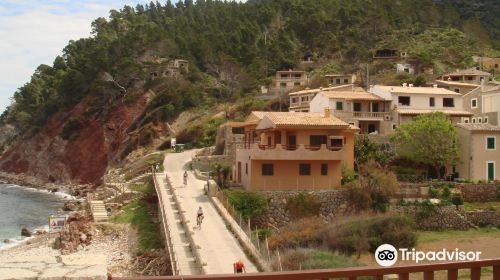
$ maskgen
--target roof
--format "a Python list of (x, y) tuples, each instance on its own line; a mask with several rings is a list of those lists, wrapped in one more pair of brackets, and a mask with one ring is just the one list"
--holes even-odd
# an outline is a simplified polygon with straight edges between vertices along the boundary
[(477, 84), (465, 83), (453, 81), (448, 81), (436, 80), (437, 85), (438, 84), (442, 84), (451, 86), (455, 86), (472, 87), (476, 87), (481, 86)]
[(300, 95), (304, 94), (317, 93), (321, 91), (332, 90), (334, 90), (349, 87), (353, 87), (353, 84), (347, 84), (338, 86), (321, 88), (310, 89), (306, 88), (305, 90), (302, 90), (294, 92), (289, 93), (289, 96)]
[(326, 77), (344, 77), (346, 76), (351, 77), (354, 75), (352, 74), (327, 74), (323, 76)]
[(452, 95), (461, 96), (461, 94), (447, 89), (435, 87), (413, 87), (405, 86), (407, 87), (401, 86), (382, 86), (376, 85), (375, 88), (379, 88), (388, 91), (392, 93), (399, 93), (420, 94), (441, 95)]
[(359, 100), (384, 100), (384, 99), (374, 94), (363, 91), (325, 91), (318, 93), (320, 94), (325, 96), (325, 97), (338, 99)]
[(305, 127), (303, 126), (314, 128), (344, 128), (349, 129), (351, 125), (333, 116), (329, 117), (324, 117), (323, 113), (297, 112), (268, 112), (260, 123), (257, 127), (257, 129), (262, 129), (282, 127)]
[(470, 131), (485, 131), (489, 132), (493, 131), (498, 132), (500, 133), (500, 128), (499, 126), (495, 126), (488, 123), (457, 123), (456, 126), (463, 129)]
[(490, 73), (479, 70), (478, 71), (475, 67), (463, 70), (460, 70), (453, 72), (442, 75), (444, 76), (453, 76), (472, 75), (483, 75), (488, 76), (492, 75)]
[(291, 70), (284, 70), (278, 71), (275, 73), (305, 73), (305, 71), (301, 70), (293, 70), (289, 69)]
[(455, 110), (441, 110), (421, 109), (417, 109), (401, 108), (397, 108), (396, 110), (398, 114), (405, 115), (412, 115), (427, 114), (435, 112), (441, 112), (447, 115), (456, 116), (472, 116), (473, 114), (467, 111)]

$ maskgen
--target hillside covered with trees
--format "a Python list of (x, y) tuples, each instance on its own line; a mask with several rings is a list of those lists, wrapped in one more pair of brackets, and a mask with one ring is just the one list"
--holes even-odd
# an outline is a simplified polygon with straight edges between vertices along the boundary
[[(216, 126), (225, 120), (242, 118), (250, 109), (275, 108), (273, 102), (253, 98), (261, 85), (267, 85), (275, 71), (296, 68), (306, 54), (327, 65), (335, 65), (336, 71), (355, 72), (370, 60), (373, 51), (380, 48), (404, 49), (414, 58), (441, 71), (472, 66), (471, 55), (498, 55), (500, 49), (499, 6), (492, 0), (479, 1), (453, 0), (392, 1), (386, 0), (268, 0), (250, 0), (245, 3), (185, 0), (174, 4), (170, 1), (112, 10), (108, 19), (98, 18), (92, 24), (92, 36), (71, 42), (64, 48), (63, 55), (55, 58), (53, 65), (39, 65), (30, 81), (14, 93), (12, 105), (0, 116), (1, 125), (13, 128), (12, 137), (0, 141), (0, 169), (15, 173), (23, 172), (51, 181), (98, 182), (109, 164), (120, 162), (136, 148), (154, 145), (154, 140), (171, 132), (166, 122), (173, 123), (183, 111), (191, 110), (198, 119), (211, 114), (217, 116), (198, 123), (188, 121), (176, 131), (180, 137), (199, 145), (212, 145)], [(178, 76), (153, 79), (151, 75), (161, 64), (161, 59), (171, 60), (181, 58), (189, 61), (189, 71), (182, 71)], [(41, 168), (49, 161), (61, 168)], [(222, 117), (216, 114), (223, 111)]]

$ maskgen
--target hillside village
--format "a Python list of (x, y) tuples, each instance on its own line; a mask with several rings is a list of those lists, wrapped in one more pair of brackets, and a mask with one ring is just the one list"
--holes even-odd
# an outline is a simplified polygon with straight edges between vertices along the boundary
[[(40, 65), (30, 81), (15, 93), (12, 104), (0, 117), (0, 179), (22, 185), (67, 192), (82, 200), (63, 205), (70, 215), (62, 234), (49, 240), (64, 256), (95, 250), (103, 241), (110, 242), (107, 265), (111, 276), (173, 275), (177, 276), (236, 273), (236, 261), (243, 261), (249, 274), (354, 267), (378, 267), (373, 255), (381, 244), (393, 244), (396, 248), (481, 250), (485, 259), (500, 259), (500, 56), (498, 34), (485, 11), (483, 21), (464, 20), (462, 5), (448, 11), (446, 1), (433, 1), (374, 4), (377, 13), (372, 14), (361, 4), (350, 1), (345, 9), (329, 1), (297, 1), (295, 6), (286, 1), (250, 1), (243, 3), (181, 1), (174, 6), (170, 1), (114, 11), (109, 20), (101, 18), (93, 22), (94, 37), (71, 42), (52, 66)], [(426, 279), (480, 278), (466, 266), (458, 271), (425, 271)], [(483, 277), (498, 277), (498, 266), (479, 269)], [(400, 16), (384, 18), (376, 15), (389, 8)], [(334, 16), (321, 13), (327, 6), (336, 11)], [(411, 279), (395, 272), (385, 276)], [(56, 252), (29, 249), (42, 255)], [(422, 11), (434, 15), (430, 19)]]

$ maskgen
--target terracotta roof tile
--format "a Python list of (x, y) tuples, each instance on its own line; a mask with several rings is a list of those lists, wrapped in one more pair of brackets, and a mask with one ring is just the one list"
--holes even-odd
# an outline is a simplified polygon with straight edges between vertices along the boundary
[(500, 132), (500, 128), (499, 126), (495, 126), (491, 124), (485, 123), (457, 123), (456, 126), (469, 131), (491, 131)]
[(366, 92), (367, 91), (326, 91), (319, 93), (329, 98), (343, 99), (354, 100), (384, 100), (384, 99), (374, 94)]
[(461, 96), (461, 94), (453, 91), (447, 90), (449, 89), (430, 87), (412, 87), (406, 86), (408, 87), (398, 86), (384, 86), (376, 85), (375, 88), (379, 88), (388, 91), (392, 93), (401, 93), (422, 94), (444, 95), (456, 95)]
[(324, 117), (323, 113), (295, 112), (268, 112), (260, 123), (257, 127), (257, 129), (261, 129), (281, 127), (300, 126), (316, 127), (333, 128), (350, 128), (349, 124), (335, 117)]

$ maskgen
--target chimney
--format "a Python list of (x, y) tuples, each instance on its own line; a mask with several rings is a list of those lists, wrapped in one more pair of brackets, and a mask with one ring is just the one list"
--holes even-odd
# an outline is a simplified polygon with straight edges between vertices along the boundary
[(413, 84), (409, 84), (409, 87), (413, 87)]
[(407, 83), (403, 83), (402, 86), (405, 87), (407, 86)]
[(439, 86), (437, 84), (433, 84), (433, 88), (437, 88)]
[(331, 116), (331, 111), (330, 107), (325, 107), (324, 110), (324, 118), (330, 118)]

